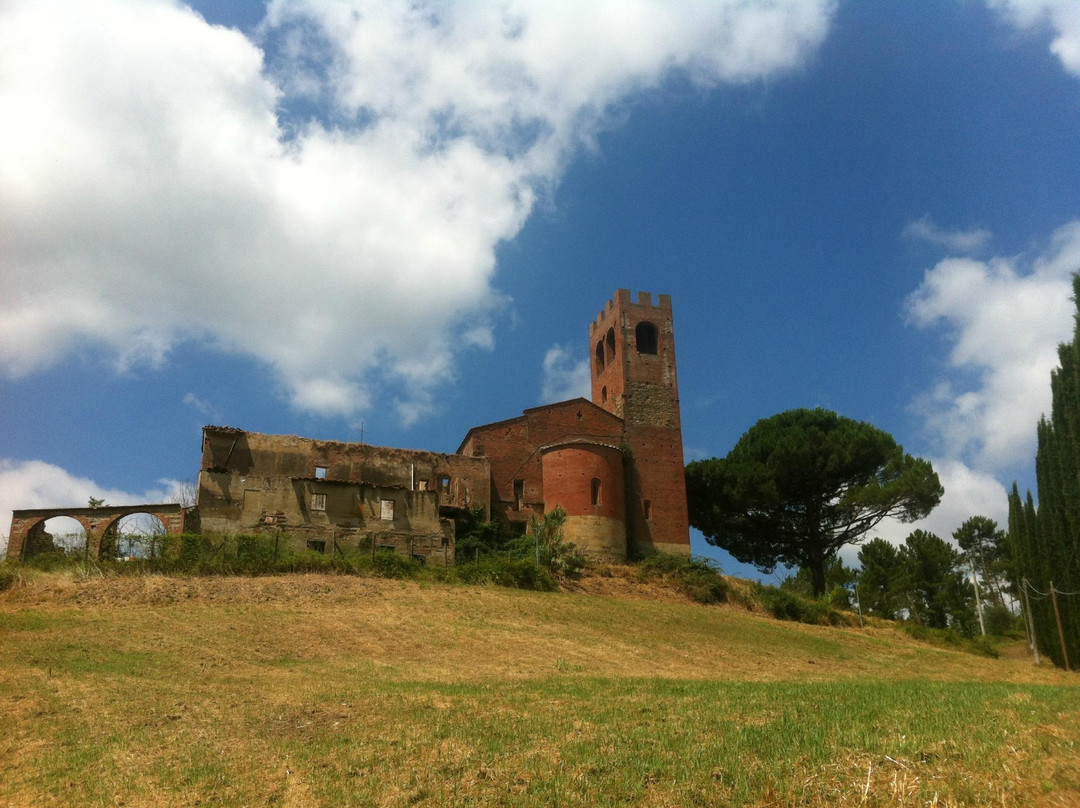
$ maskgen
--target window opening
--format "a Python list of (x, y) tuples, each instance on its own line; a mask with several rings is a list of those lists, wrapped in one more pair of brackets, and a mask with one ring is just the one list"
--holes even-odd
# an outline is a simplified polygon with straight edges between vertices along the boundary
[(514, 508), (517, 510), (521, 510), (523, 504), (524, 488), (524, 482), (520, 479), (516, 479), (513, 484)]
[(327, 467), (323, 466), (315, 466), (315, 479), (325, 479), (327, 475)]
[(439, 493), (446, 496), (449, 496), (451, 488), (450, 484), (452, 479), (449, 476), (443, 475), (438, 478)]
[(326, 494), (320, 493), (313, 493), (311, 496), (311, 511), (326, 511)]
[(417, 483), (417, 490), (422, 491), (428, 491), (428, 480), (419, 480)]
[(597, 375), (604, 370), (605, 364), (603, 340), (597, 342), (595, 350), (596, 364)]
[(320, 553), (326, 553), (326, 541), (316, 540), (308, 540), (306, 543), (307, 549)]
[(658, 353), (658, 330), (654, 324), (647, 322), (640, 322), (635, 329), (635, 334), (638, 353), (654, 355)]
[(394, 500), (388, 499), (381, 499), (381, 512), (380, 519), (386, 521), (394, 521)]
[(601, 390), (601, 399), (602, 403), (606, 403), (608, 395), (606, 386), (603, 386)]
[(651, 520), (651, 501), (646, 499), (643, 504), (644, 504), (644, 512), (646, 520)]
[(606, 358), (608, 362), (614, 361), (615, 355), (615, 334), (613, 326), (608, 331), (605, 337)]
[(601, 504), (601, 480), (597, 478), (593, 478), (591, 484), (591, 499), (592, 505), (596, 506)]
[(418, 553), (413, 553), (411, 557), (421, 565), (426, 565), (427, 557), (426, 555)]

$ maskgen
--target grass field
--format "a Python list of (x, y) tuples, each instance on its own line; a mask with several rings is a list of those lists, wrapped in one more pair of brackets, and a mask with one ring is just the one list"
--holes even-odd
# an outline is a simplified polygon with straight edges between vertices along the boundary
[(587, 580), (579, 593), (546, 593), (316, 575), (266, 578), (87, 578), (52, 573), (0, 594), (0, 806), (372, 805), (903, 806), (1080, 806), (1080, 677), (1015, 658), (991, 659), (922, 645), (887, 627), (840, 629), (783, 623), (730, 607), (696, 606), (663, 589), (607, 579)]

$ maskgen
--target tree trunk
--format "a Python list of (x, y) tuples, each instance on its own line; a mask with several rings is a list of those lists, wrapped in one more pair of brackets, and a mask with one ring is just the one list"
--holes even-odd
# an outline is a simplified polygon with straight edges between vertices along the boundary
[(826, 583), (823, 557), (817, 557), (812, 561), (811, 568), (813, 587), (815, 597), (820, 597), (825, 594), (826, 587)]

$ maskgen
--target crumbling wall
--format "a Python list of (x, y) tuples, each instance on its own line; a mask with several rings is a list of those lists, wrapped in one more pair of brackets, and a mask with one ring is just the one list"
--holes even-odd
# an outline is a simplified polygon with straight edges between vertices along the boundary
[[(323, 552), (374, 551), (381, 547), (433, 563), (450, 564), (454, 559), (454, 523), (444, 515), (471, 504), (488, 505), (490, 472), (488, 461), (429, 452), (251, 433), (228, 428), (208, 427), (204, 430), (203, 467), (198, 480), (198, 507), (203, 530), (210, 533), (283, 532), (299, 546)], [(474, 491), (479, 491), (482, 501), (473, 501)]]
[(490, 502), (490, 469), (486, 460), (450, 454), (404, 449), (249, 432), (229, 427), (205, 427), (203, 434), (202, 471), (226, 472), (241, 478), (249, 477), (294, 479), (313, 478), (437, 492), (439, 508), (464, 508), (478, 504), (487, 509)]

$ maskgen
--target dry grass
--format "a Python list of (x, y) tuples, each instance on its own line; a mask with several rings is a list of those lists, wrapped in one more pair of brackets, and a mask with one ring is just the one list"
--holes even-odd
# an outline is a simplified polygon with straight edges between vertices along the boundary
[(1077, 677), (1016, 658), (995, 660), (923, 646), (890, 629), (845, 630), (781, 623), (729, 607), (699, 607), (660, 587), (643, 590), (622, 572), (608, 570), (569, 593), (540, 593), (327, 576), (177, 579), (155, 577), (78, 579), (64, 574), (43, 575), (0, 595), (0, 805), (597, 805), (1079, 805), (1080, 692)]

